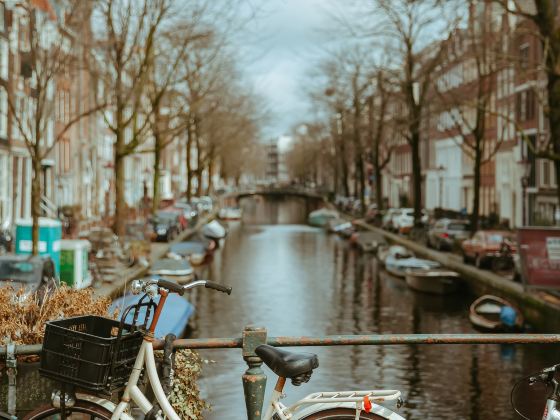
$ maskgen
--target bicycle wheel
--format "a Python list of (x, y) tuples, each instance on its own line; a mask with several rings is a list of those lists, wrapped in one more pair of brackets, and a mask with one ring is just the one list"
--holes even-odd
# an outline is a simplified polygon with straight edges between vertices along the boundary
[[(66, 419), (71, 420), (110, 420), (112, 415), (110, 411), (98, 404), (88, 401), (78, 400), (72, 408), (66, 408)], [(40, 407), (25, 416), (22, 420), (40, 420), (47, 419), (56, 420), (61, 419), (61, 410), (49, 404)]]
[[(356, 420), (356, 410), (348, 408), (333, 408), (323, 410), (305, 417), (301, 420)], [(372, 413), (368, 413), (362, 412), (359, 417), (360, 420), (384, 420), (385, 418)]]

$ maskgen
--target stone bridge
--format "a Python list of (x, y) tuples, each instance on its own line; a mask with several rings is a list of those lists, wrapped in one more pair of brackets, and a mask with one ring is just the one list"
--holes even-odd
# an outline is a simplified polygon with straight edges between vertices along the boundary
[(314, 189), (298, 187), (279, 187), (268, 186), (264, 187), (259, 187), (251, 189), (239, 190), (225, 194), (224, 201), (230, 205), (234, 202), (238, 204), (241, 199), (249, 197), (258, 196), (279, 198), (288, 197), (297, 197), (307, 199), (307, 200), (316, 202), (321, 201), (326, 201), (326, 194)]

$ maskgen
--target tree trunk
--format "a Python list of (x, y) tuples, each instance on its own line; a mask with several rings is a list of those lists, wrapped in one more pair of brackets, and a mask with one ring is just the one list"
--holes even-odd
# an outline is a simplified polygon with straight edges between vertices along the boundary
[(474, 189), (472, 214), (471, 217), (471, 233), (474, 234), (478, 230), (479, 224), (480, 200), (481, 171), (482, 153), (479, 142), (475, 150), (474, 168), (473, 166), (474, 174), (474, 183), (473, 187)]
[(383, 210), (383, 205), (382, 184), (382, 173), (380, 168), (379, 165), (375, 165), (374, 171), (375, 175), (375, 185), (376, 193), (377, 209), (379, 210)]
[(212, 150), (210, 153), (208, 164), (208, 185), (206, 191), (206, 195), (209, 195), (208, 196), (212, 193), (213, 189), (213, 184), (212, 179), (214, 175), (214, 153)]
[(114, 167), (115, 183), (115, 216), (113, 224), (113, 229), (114, 233), (120, 236), (124, 233), (124, 221), (126, 218), (125, 187), (125, 157), (118, 152), (118, 148), (115, 147)]
[(345, 145), (344, 136), (345, 128), (344, 123), (344, 119), (341, 112), (341, 120), (340, 118), (341, 126), (341, 131), (339, 141), (339, 145), (341, 169), (342, 180), (344, 192), (346, 197), (350, 197), (349, 175), (349, 171), (346, 153), (346, 149)]
[(193, 133), (191, 121), (191, 117), (189, 114), (189, 121), (187, 127), (187, 131), (186, 154), (186, 160), (187, 182), (187, 192), (186, 190), (187, 200), (190, 202), (192, 195), (192, 176), (193, 174), (191, 164), (191, 153), (193, 141)]
[(151, 213), (154, 214), (156, 213), (159, 207), (160, 199), (160, 166), (161, 156), (160, 137), (158, 133), (154, 136), (155, 138), (154, 158), (153, 171), (153, 188), (152, 209)]
[(414, 127), (411, 133), (411, 148), (412, 170), (413, 196), (414, 218), (414, 223), (417, 227), (421, 222), (422, 199), (421, 194), (422, 179), (420, 155), (420, 137), (418, 124), (413, 124), (415, 128)]
[(33, 170), (31, 188), (31, 204), (32, 226), (32, 255), (39, 255), (39, 218), (41, 215), (41, 160), (38, 156), (38, 150), (35, 154), (32, 159)]
[(195, 116), (194, 126), (195, 140), (195, 144), (197, 152), (197, 167), (195, 172), (197, 179), (197, 188), (196, 193), (199, 198), (202, 194), (202, 178), (203, 172), (202, 153), (200, 141), (200, 121), (198, 117), (199, 116)]

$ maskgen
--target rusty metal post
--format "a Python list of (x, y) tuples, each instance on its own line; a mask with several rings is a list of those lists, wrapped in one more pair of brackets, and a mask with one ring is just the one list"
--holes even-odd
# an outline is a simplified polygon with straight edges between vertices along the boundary
[(265, 327), (258, 327), (249, 325), (245, 327), (242, 338), (243, 342), (242, 353), (243, 357), (247, 364), (248, 368), (242, 377), (248, 420), (260, 420), (262, 415), (262, 410), (267, 378), (263, 370), (261, 369), (262, 361), (255, 353), (255, 348), (262, 344), (266, 344), (267, 333)]

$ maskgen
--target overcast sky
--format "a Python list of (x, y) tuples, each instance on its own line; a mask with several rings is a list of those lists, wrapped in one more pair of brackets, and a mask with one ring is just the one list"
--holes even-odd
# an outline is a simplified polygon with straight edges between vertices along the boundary
[(305, 119), (308, 105), (305, 95), (301, 88), (309, 68), (316, 62), (315, 58), (334, 37), (324, 32), (324, 28), (328, 27), (331, 21), (332, 7), (328, 0), (252, 0), (255, 4), (260, 3), (264, 8), (255, 21), (250, 24), (248, 42), (244, 47), (248, 50), (250, 59), (246, 69), (247, 77), (253, 81), (256, 91), (262, 95), (270, 111), (271, 121), (264, 133), (269, 137), (275, 137), (289, 132), (294, 124)]

